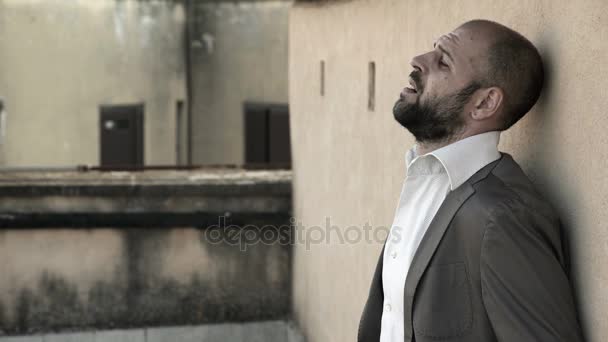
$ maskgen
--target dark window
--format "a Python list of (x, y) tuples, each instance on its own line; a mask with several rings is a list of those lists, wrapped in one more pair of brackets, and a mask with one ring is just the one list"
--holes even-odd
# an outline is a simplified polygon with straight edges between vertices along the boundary
[(101, 166), (123, 166), (127, 167), (136, 166), (143, 166), (144, 162), (143, 157), (144, 152), (143, 147), (144, 142), (143, 137), (143, 116), (144, 106), (140, 104), (138, 105), (124, 105), (100, 106), (100, 162)]
[(247, 103), (244, 105), (245, 123), (245, 162), (248, 164), (258, 164), (262, 163), (277, 164), (290, 164), (291, 160), (290, 135), (289, 128), (289, 111), (287, 105), (281, 105), (257, 103)]

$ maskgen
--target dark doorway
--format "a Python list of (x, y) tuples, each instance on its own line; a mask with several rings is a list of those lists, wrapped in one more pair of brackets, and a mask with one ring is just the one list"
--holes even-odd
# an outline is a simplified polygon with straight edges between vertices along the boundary
[(288, 105), (257, 103), (244, 103), (245, 125), (245, 162), (248, 164), (258, 164), (262, 163), (271, 164), (282, 164), (287, 165), (291, 163), (290, 133), (289, 120), (289, 110)]
[(138, 105), (124, 105), (100, 106), (100, 162), (101, 166), (124, 166), (128, 167), (137, 166), (143, 166), (144, 162), (143, 157), (144, 150), (143, 129), (143, 117), (144, 107), (142, 103)]

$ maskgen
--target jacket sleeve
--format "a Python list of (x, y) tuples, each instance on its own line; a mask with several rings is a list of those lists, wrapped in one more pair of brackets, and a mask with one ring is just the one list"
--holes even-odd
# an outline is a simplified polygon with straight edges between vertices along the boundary
[(497, 338), (501, 342), (565, 341), (572, 342), (583, 341), (582, 335), (567, 274), (561, 239), (559, 221), (546, 213), (543, 214), (518, 201), (505, 201), (495, 208), (489, 218), (484, 235), (481, 251), (480, 271), (483, 302)]

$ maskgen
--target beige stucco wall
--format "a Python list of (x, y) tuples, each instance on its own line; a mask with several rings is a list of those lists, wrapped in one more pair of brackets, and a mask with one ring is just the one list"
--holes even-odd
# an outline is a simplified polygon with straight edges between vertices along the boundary
[[(502, 134), (500, 149), (513, 155), (538, 187), (557, 208), (566, 226), (572, 248), (573, 280), (583, 325), (589, 341), (604, 341), (608, 333), (608, 270), (605, 262), (608, 252), (607, 220), (608, 184), (605, 178), (608, 156), (608, 142), (606, 138), (608, 70), (605, 59), (608, 54), (608, 3), (602, 0), (586, 1), (442, 1), (358, 0), (315, 4), (298, 3), (290, 12), (290, 102), (292, 113), (295, 213), (304, 226), (325, 225), (325, 217), (331, 217), (331, 223), (341, 227), (369, 223), (375, 227), (390, 225), (405, 171), (403, 155), (413, 142), (412, 136), (393, 121), (392, 107), (410, 72), (409, 59), (417, 53), (430, 49), (434, 39), (469, 19), (484, 18), (499, 21), (525, 34), (539, 47), (545, 57), (548, 71), (548, 83), (540, 101), (531, 113), (509, 131)], [(310, 342), (355, 341), (358, 323), (382, 242), (355, 244), (315, 244), (308, 251), (303, 244), (296, 246), (294, 256), (293, 303), (295, 316)], [(369, 61), (375, 61), (377, 70), (376, 111), (367, 111), (367, 75)], [(319, 62), (326, 60), (326, 96), (319, 96)]]
[(99, 164), (99, 105), (144, 103), (144, 160), (146, 164), (175, 164), (175, 131), (176, 101), (185, 99), (184, 43), (183, 38), (185, 15), (181, 1), (101, 0), (0, 0), (0, 96), (4, 99), (7, 115), (4, 142), (0, 147), (0, 164), (9, 166)]
[(291, 0), (250, 1), (193, 1), (191, 13), (191, 39), (190, 43), (192, 79), (192, 143), (193, 163), (198, 164), (240, 164), (244, 162), (244, 136), (243, 103), (247, 101), (287, 104), (288, 100), (287, 82), (288, 12), (291, 5)]

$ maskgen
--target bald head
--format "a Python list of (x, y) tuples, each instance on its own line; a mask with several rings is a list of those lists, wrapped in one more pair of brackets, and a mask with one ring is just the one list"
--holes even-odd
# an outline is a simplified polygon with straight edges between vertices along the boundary
[(484, 20), (474, 20), (461, 25), (459, 29), (469, 30), (477, 36), (487, 44), (486, 52), (481, 56), (482, 66), (477, 76), (480, 86), (485, 87), (497, 86), (504, 91), (504, 108), (500, 122), (500, 129), (505, 130), (512, 126), (530, 110), (539, 98), (543, 86), (544, 72), (541, 57), (535, 46), (526, 38), (512, 29), (492, 21)]

